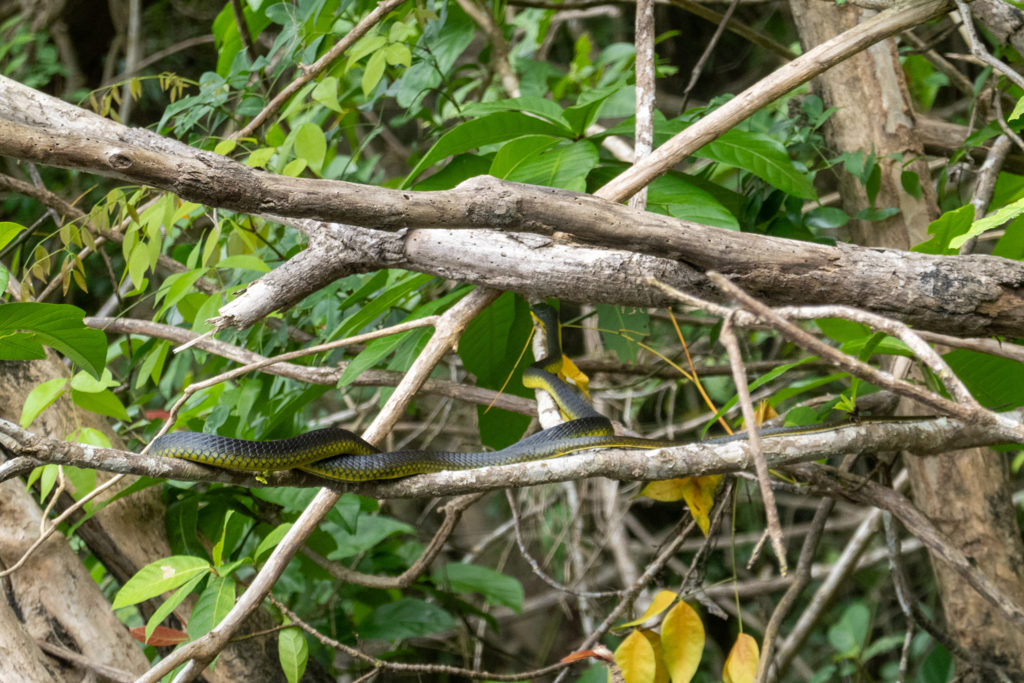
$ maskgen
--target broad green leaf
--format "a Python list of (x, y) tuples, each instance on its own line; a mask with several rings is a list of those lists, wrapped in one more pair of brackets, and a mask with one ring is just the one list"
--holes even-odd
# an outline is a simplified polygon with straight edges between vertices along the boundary
[(319, 174), (322, 170), (326, 152), (326, 139), (322, 129), (317, 125), (311, 122), (307, 122), (300, 125), (294, 133), (294, 150), (297, 157), (306, 161), (310, 167)]
[(364, 69), (361, 81), (361, 85), (364, 96), (368, 96), (377, 86), (383, 76), (386, 65), (386, 53), (381, 49), (370, 56)]
[(95, 376), (99, 378), (105, 365), (107, 344), (105, 335), (101, 331), (88, 328), (83, 323), (84, 311), (72, 305), (26, 302), (0, 304), (0, 360), (36, 360), (46, 357), (42, 346), (50, 346)]
[(462, 123), (443, 135), (411, 171), (402, 184), (402, 188), (407, 188), (424, 170), (445, 158), (487, 145), (503, 142), (527, 135), (548, 135), (560, 137), (569, 137), (569, 131), (546, 120), (518, 112), (495, 112), (495, 113)]
[(583, 135), (587, 129), (596, 119), (601, 108), (608, 99), (627, 87), (622, 85), (615, 85), (599, 88), (585, 88), (580, 94), (577, 105), (567, 108), (564, 112), (563, 116), (569, 123), (575, 135)]
[(668, 609), (678, 597), (676, 593), (666, 590), (662, 590), (657, 593), (646, 610), (641, 617), (617, 626), (616, 630), (638, 626)]
[(74, 403), (87, 410), (118, 420), (127, 422), (132, 419), (121, 402), (114, 393), (109, 390), (93, 393), (83, 392), (72, 388), (71, 395)]
[(1012, 410), (1024, 404), (1024, 364), (1014, 360), (963, 349), (957, 349), (942, 356), (955, 374), (960, 378), (971, 393), (981, 404), (990, 409), (1001, 410)]
[(661, 632), (661, 641), (663, 656), (672, 683), (687, 683), (692, 679), (698, 668), (703, 653), (705, 642), (705, 631), (701, 620), (697, 612), (685, 602), (677, 602), (666, 615), (662, 623)]
[(838, 342), (843, 343), (857, 339), (861, 339), (870, 336), (872, 332), (868, 326), (852, 321), (840, 318), (823, 318), (815, 320), (815, 323), (824, 334)]
[(245, 164), (254, 168), (265, 168), (267, 164), (277, 151), (277, 147), (261, 147), (252, 151), (245, 160)]
[(949, 247), (955, 250), (960, 248), (969, 238), (980, 235), (1024, 214), (1024, 197), (1001, 208), (989, 216), (974, 221), (968, 231), (951, 239)]
[[(1007, 225), (1004, 234), (997, 242), (992, 251), (992, 255), (1014, 260), (1024, 260), (1024, 218), (1018, 218)], [(2, 291), (2, 286), (0, 286), (0, 291)]]
[(1018, 99), (1018, 101), (1010, 114), (1007, 118), (1007, 122), (1012, 122), (1023, 114), (1024, 114), (1024, 97)]
[(524, 597), (523, 587), (518, 580), (489, 568), (476, 565), (460, 563), (449, 563), (433, 571), (433, 580), (436, 585), (449, 587), (453, 592), (461, 593), (474, 592), (482, 594), (489, 603), (508, 607), (517, 613), (521, 610)]
[(173, 611), (195, 588), (204, 577), (204, 574), (197, 574), (180, 587), (166, 600), (154, 612), (147, 623), (145, 634), (145, 638), (147, 643), (155, 628), (161, 624)]
[(695, 156), (708, 159), (746, 170), (773, 186), (788, 194), (804, 199), (815, 199), (817, 195), (812, 182), (805, 173), (797, 169), (791, 161), (785, 148), (777, 140), (758, 133), (754, 133), (733, 129), (696, 151)]
[(339, 103), (338, 88), (338, 79), (334, 76), (327, 76), (318, 82), (311, 94), (312, 99), (318, 103), (337, 113), (345, 112)]
[(828, 639), (840, 658), (856, 658), (860, 653), (866, 641), (869, 632), (871, 615), (868, 607), (863, 602), (853, 602), (846, 607), (838, 622), (834, 623), (828, 630)]
[(652, 642), (639, 631), (634, 630), (620, 644), (614, 653), (615, 662), (620, 668), (624, 676), (626, 683), (655, 683), (656, 679), (657, 665), (656, 653)]
[(305, 671), (308, 658), (308, 644), (302, 630), (296, 627), (282, 629), (278, 634), (278, 651), (280, 663), (288, 683), (299, 683)]
[(71, 388), (80, 391), (88, 393), (98, 393), (110, 388), (118, 386), (119, 382), (112, 377), (112, 373), (109, 368), (105, 368), (100, 378), (95, 378), (91, 375), (83, 371), (77, 373), (72, 377), (71, 384)]
[(27, 396), (23, 405), (19, 423), (22, 428), (26, 428), (47, 408), (51, 405), (65, 392), (68, 380), (62, 377), (58, 377), (44, 382), (32, 389)]
[(145, 274), (149, 267), (149, 254), (147, 244), (140, 241), (131, 251), (128, 261), (128, 272), (136, 291), (141, 291), (146, 281)]
[(211, 577), (195, 604), (188, 625), (188, 632), (191, 639), (196, 639), (207, 633), (220, 623), (235, 604), (235, 581), (227, 576)]
[(568, 128), (569, 124), (563, 116), (563, 111), (561, 106), (549, 99), (537, 96), (525, 96), (521, 97), (481, 103), (474, 103), (464, 108), (462, 113), (466, 117), (476, 117), (495, 112), (504, 111), (520, 112), (534, 115)]
[(407, 45), (400, 43), (392, 43), (383, 50), (387, 64), (394, 66), (401, 65), (407, 67), (411, 66), (411, 53)]
[(528, 135), (510, 141), (503, 145), (494, 156), (487, 174), (500, 178), (507, 178), (509, 174), (515, 171), (525, 160), (533, 155), (549, 148), (560, 142), (562, 138), (549, 135)]
[[(503, 391), (518, 396), (531, 396), (531, 391), (522, 386), (522, 373), (532, 359), (527, 349), (532, 329), (532, 321), (527, 303), (510, 292), (505, 292), (468, 325), (460, 341), (458, 352), (467, 370), (475, 376), (477, 386)], [(478, 424), (482, 443), (496, 449), (507, 447), (522, 437), (530, 422), (530, 417), (483, 406), (477, 406)]]
[(951, 241), (969, 231), (974, 215), (974, 206), (969, 203), (954, 210), (945, 212), (929, 224), (928, 231), (930, 239), (913, 247), (910, 251), (933, 254), (957, 254), (957, 249), (951, 248)]
[(207, 552), (197, 533), (199, 499), (195, 496), (188, 496), (173, 502), (168, 506), (164, 524), (167, 537), (173, 552), (178, 555), (186, 555), (206, 559)]
[(586, 191), (586, 179), (588, 174), (597, 164), (599, 159), (596, 147), (589, 140), (581, 140), (565, 145), (560, 145), (553, 148), (538, 151), (526, 157), (522, 162), (509, 172), (506, 178), (513, 181), (582, 192)]
[(723, 683), (754, 683), (759, 656), (759, 647), (754, 638), (745, 633), (740, 633), (731, 649), (726, 661), (722, 675)]
[(817, 229), (836, 229), (848, 223), (850, 219), (846, 212), (839, 208), (826, 206), (821, 206), (810, 210), (804, 214), (804, 221), (807, 226)]
[(250, 270), (263, 273), (270, 272), (271, 268), (261, 259), (257, 256), (253, 254), (239, 254), (222, 258), (216, 265), (217, 268), (228, 268), (242, 270)]
[(651, 210), (660, 210), (674, 217), (732, 230), (739, 230), (739, 223), (735, 215), (708, 191), (691, 182), (690, 178), (679, 173), (672, 172), (655, 180), (648, 188), (648, 204)]
[(253, 554), (254, 562), (258, 564), (270, 553), (285, 536), (292, 526), (292, 523), (288, 522), (280, 524), (263, 538)]
[(116, 595), (112, 605), (114, 609), (136, 604), (177, 588), (190, 581), (198, 575), (204, 575), (213, 569), (206, 560), (197, 557), (178, 555), (152, 562), (141, 569), (123, 585)]
[(387, 517), (371, 515), (362, 515), (358, 518), (356, 533), (349, 533), (339, 529), (335, 536), (337, 547), (328, 557), (333, 560), (341, 560), (353, 556), (370, 549), (389, 536), (400, 533), (415, 534), (415, 528), (409, 525)]
[[(0, 223), (0, 249), (2, 249), (27, 228), (17, 223), (4, 221)], [(0, 293), (2, 293), (3, 289), (0, 289)]]
[(444, 632), (455, 627), (456, 623), (450, 614), (436, 605), (414, 598), (402, 598), (397, 601), (385, 604), (379, 607), (357, 627), (360, 638), (394, 641)]

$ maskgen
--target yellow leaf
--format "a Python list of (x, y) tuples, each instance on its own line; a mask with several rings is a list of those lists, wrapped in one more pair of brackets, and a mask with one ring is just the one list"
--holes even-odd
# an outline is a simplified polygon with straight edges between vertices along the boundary
[(617, 630), (636, 626), (645, 622), (664, 611), (677, 599), (677, 595), (670, 591), (660, 591), (654, 598), (644, 614), (639, 618), (616, 627)]
[(666, 480), (649, 482), (641, 491), (639, 495), (648, 497), (661, 502), (674, 502), (683, 499), (683, 489), (690, 478), (681, 478)]
[(664, 660), (672, 683), (688, 683), (697, 671), (702, 655), (705, 643), (705, 631), (701, 620), (697, 612), (685, 602), (679, 602), (668, 612), (663, 621), (661, 631), (661, 642)]
[(622, 671), (626, 683), (655, 683), (655, 679), (657, 666), (655, 652), (650, 640), (638, 631), (633, 631), (617, 648), (614, 655), (615, 661)]
[(777, 413), (767, 400), (762, 400), (758, 405), (755, 411), (755, 418), (759, 426), (768, 420), (779, 416)]
[(648, 640), (654, 650), (655, 670), (654, 683), (670, 683), (669, 672), (665, 662), (661, 640), (658, 633), (649, 629), (644, 629), (639, 632)]
[(722, 478), (722, 475), (709, 475), (702, 477), (689, 478), (682, 491), (683, 497), (692, 515), (705, 536), (707, 536), (710, 525), (710, 514), (714, 505), (714, 497)]
[(759, 650), (757, 642), (748, 634), (740, 633), (729, 654), (723, 670), (723, 683), (754, 683), (759, 657)]

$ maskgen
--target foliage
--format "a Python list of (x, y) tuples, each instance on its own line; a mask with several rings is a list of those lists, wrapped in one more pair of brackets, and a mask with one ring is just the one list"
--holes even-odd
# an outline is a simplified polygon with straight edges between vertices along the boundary
[[(558, 28), (555, 9), (494, 7), (520, 92), (506, 92), (491, 66), (499, 51), (458, 3), (439, 0), (401, 4), (298, 92), (254, 136), (232, 139), (306, 65), (313, 64), (377, 5), (369, 1), (251, 2), (242, 3), (246, 26), (240, 28), (228, 2), (212, 22), (216, 60), (205, 72), (136, 77), (95, 90), (88, 99), (99, 114), (116, 117), (125, 83), (131, 97), (157, 106), (161, 115), (145, 123), (158, 132), (275, 174), (383, 185), (417, 191), (449, 189), (479, 174), (579, 192), (595, 191), (627, 167), (604, 146), (610, 138), (634, 136), (633, 47), (608, 17), (588, 21), (573, 35)], [(17, 290), (24, 301), (0, 306), (0, 360), (32, 360), (54, 350), (72, 365), (68, 374), (37, 385), (22, 405), (21, 426), (29, 427), (63, 396), (77, 408), (105, 415), (136, 448), (151, 440), (186, 387), (236, 366), (221, 356), (144, 334), (105, 335), (82, 321), (110, 298), (119, 312), (201, 333), (230, 297), (306, 248), (304, 236), (266, 217), (204, 207), (152, 189), (102, 183), (82, 194), (84, 215), (55, 227), (27, 227), (44, 212), (34, 204), (4, 207), (20, 221), (0, 222), (0, 291)], [(406, 588), (380, 588), (337, 579), (332, 567), (391, 578), (412, 566), (435, 527), (432, 516), (350, 493), (344, 495), (275, 584), (274, 595), (319, 632), (349, 646), (369, 641), (388, 660), (463, 664), (461, 638), (480, 639), (488, 666), (514, 668), (501, 653), (509, 615), (527, 614), (539, 584), (517, 554), (471, 543), (449, 552)], [(897, 209), (876, 205), (883, 162), (870, 150), (829, 157), (819, 130), (832, 114), (815, 95), (797, 91), (705, 145), (649, 187), (648, 211), (731, 230), (831, 243), (851, 220), (882, 221)], [(199, 638), (218, 624), (314, 495), (308, 490), (165, 483), (166, 531), (174, 554), (145, 566), (114, 593), (113, 604), (143, 643)], [(738, 400), (731, 378), (700, 376), (705, 397), (650, 367), (662, 357), (690, 374), (686, 344), (709, 365), (725, 363), (714, 322), (692, 318), (681, 324), (649, 311), (561, 304), (568, 353), (583, 355), (577, 327), (597, 328), (606, 356), (618, 359), (613, 391), (596, 394), (634, 431), (702, 437), (733, 412)], [(297, 360), (306, 367), (339, 368), (332, 387), (252, 372), (194, 393), (170, 427), (248, 439), (286, 438), (326, 421), (363, 427), (392, 391), (363, 381), (370, 370), (406, 372), (431, 334), (421, 328)], [(429, 275), (395, 269), (347, 275), (252, 329), (219, 331), (216, 339), (269, 356), (445, 312), (472, 289)], [(702, 614), (679, 596), (685, 575), (676, 565), (656, 577), (661, 590), (625, 637), (605, 637), (628, 681), (751, 680), (760, 654), (751, 628)], [(873, 612), (874, 601), (891, 601), (877, 569), (860, 574), (865, 596), (833, 606), (804, 654), (820, 681), (840, 676), (894, 680), (903, 626), (890, 624)], [(629, 515), (654, 538), (677, 523), (681, 498), (705, 535), (734, 534), (729, 551), (695, 559), (707, 585), (752, 577), (743, 567), (763, 526), (760, 502), (745, 493), (732, 500), (731, 529), (711, 528), (720, 477), (650, 483)], [(775, 363), (750, 384), (791, 424), (819, 424), (835, 409), (855, 415), (864, 396), (878, 390), (842, 372), (820, 371), (808, 357), (764, 331), (751, 331), (743, 340), (750, 359)], [(507, 291), (469, 325), (451, 362), (434, 376), (522, 396), (521, 372), (532, 362), (529, 303)], [(591, 521), (598, 506), (549, 491), (524, 493), (516, 503), (533, 511), (520, 530), (552, 581), (575, 587), (581, 572), (607, 562), (606, 527)], [(531, 418), (491, 408), (418, 396), (407, 413), (415, 429), (393, 433), (388, 448), (428, 446), (440, 448), (502, 448), (523, 437)], [(950, 196), (918, 252), (953, 255), (966, 240), (1005, 226), (994, 253), (1024, 259), (1024, 179), (1007, 172), (1000, 179), (990, 216), (975, 220), (971, 203)], [(1023, 406), (1019, 363), (960, 349), (944, 358), (985, 406)], [(43, 86), (62, 71), (52, 45), (17, 21), (1, 25), (0, 69), (29, 85)], [(359, 663), (342, 664), (328, 647), (277, 613), (280, 666), (289, 681), (300, 680), (310, 658), (338, 676), (363, 673)], [(910, 353), (903, 343), (846, 320), (820, 320), (817, 331), (843, 351), (877, 364)], [(916, 53), (903, 63), (914, 97), (925, 110), (942, 101), (947, 81)], [(854, 216), (819, 201), (837, 169), (856, 177), (872, 206)], [(655, 146), (720, 107), (728, 95), (714, 91), (699, 107), (655, 113)], [(910, 654), (913, 666), (949, 676), (949, 652), (918, 635)], [(184, 632), (160, 624), (192, 593), (197, 598)], [(46, 499), (61, 473), (49, 465), (28, 479)], [(481, 522), (498, 527), (508, 515), (503, 498), (489, 498)], [(48, 170), (49, 186), (68, 193), (78, 186), (73, 174)], [(902, 187), (915, 197), (929, 180), (906, 172)], [(107, 446), (99, 432), (82, 429), (64, 437)], [(532, 642), (521, 660), (543, 659), (548, 643)], [(153, 598), (160, 605), (144, 622), (134, 606)], [(690, 435), (664, 427), (684, 420), (701, 423)], [(557, 650), (577, 637), (574, 625), (559, 632)], [(33, 302), (48, 287), (67, 303)], [(247, 30), (258, 50), (250, 55), (239, 30)], [(76, 496), (95, 486), (79, 473)], [(674, 67), (662, 61), (659, 72), (668, 79)], [(1020, 128), (1016, 109), (1006, 121)]]

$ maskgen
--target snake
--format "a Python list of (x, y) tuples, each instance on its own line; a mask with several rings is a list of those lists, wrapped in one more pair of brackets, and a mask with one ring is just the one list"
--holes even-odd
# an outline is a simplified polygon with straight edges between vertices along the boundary
[[(597, 448), (623, 448), (654, 449), (680, 445), (681, 442), (616, 435), (611, 421), (599, 412), (573, 387), (559, 377), (563, 361), (557, 311), (544, 303), (531, 308), (545, 334), (548, 354), (523, 370), (523, 386), (545, 391), (554, 399), (565, 422), (537, 432), (499, 450), (474, 452), (419, 450), (402, 450), (383, 452), (354, 433), (341, 428), (328, 428), (309, 431), (291, 438), (275, 440), (247, 440), (189, 431), (171, 432), (154, 439), (148, 452), (152, 455), (177, 458), (226, 469), (261, 473), (296, 468), (329, 480), (344, 482), (367, 482), (442, 471), (471, 469), (541, 460)], [(768, 436), (821, 431), (831, 427), (819, 425), (814, 427), (778, 427), (758, 430), (762, 436)], [(700, 443), (715, 445), (746, 438), (744, 432), (706, 440)]]

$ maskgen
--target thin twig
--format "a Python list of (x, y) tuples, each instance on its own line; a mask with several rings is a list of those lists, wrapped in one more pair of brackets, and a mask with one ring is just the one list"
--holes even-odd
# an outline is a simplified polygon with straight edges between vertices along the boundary
[(754, 462), (760, 491), (765, 511), (768, 535), (779, 563), (780, 574), (786, 576), (788, 569), (782, 531), (774, 495), (770, 485), (770, 474), (761, 446), (761, 442), (755, 410), (751, 401), (746, 372), (743, 367), (742, 356), (733, 325), (733, 315), (724, 318), (720, 340), (727, 350), (733, 370), (733, 378), (736, 392), (742, 411), (747, 431), (747, 439)]

